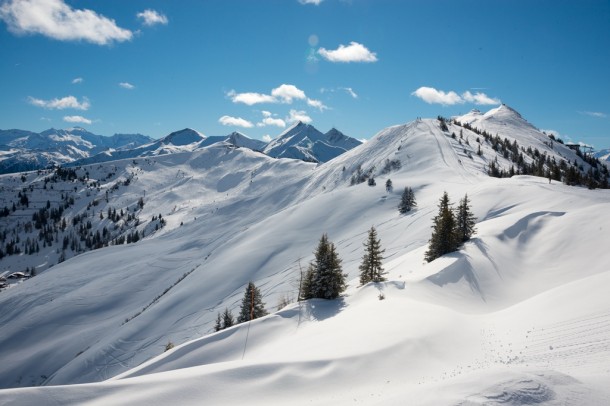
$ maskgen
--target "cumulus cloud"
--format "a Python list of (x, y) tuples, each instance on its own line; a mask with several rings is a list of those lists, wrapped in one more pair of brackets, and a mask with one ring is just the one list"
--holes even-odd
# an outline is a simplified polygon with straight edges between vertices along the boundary
[(74, 84), (79, 84), (83, 82), (85, 80), (81, 77), (76, 77), (78, 78), (73, 79), (71, 83)]
[(341, 44), (336, 50), (328, 50), (324, 48), (320, 48), (318, 52), (322, 57), (331, 62), (340, 62), (344, 63), (357, 62), (377, 62), (377, 58), (376, 53), (370, 51), (362, 44), (353, 41), (347, 46)]
[(276, 103), (277, 101), (273, 96), (265, 94), (250, 92), (242, 93), (238, 93), (233, 90), (227, 93), (227, 94), (233, 103), (242, 103), (247, 105), (251, 105), (263, 103)]
[(154, 10), (146, 9), (146, 10), (137, 14), (137, 18), (142, 20), (144, 25), (150, 26), (158, 24), (166, 25), (168, 24), (168, 20), (166, 16)]
[(251, 105), (265, 103), (280, 103), (291, 104), (295, 100), (301, 100), (306, 99), (305, 92), (293, 85), (289, 84), (283, 84), (278, 87), (271, 90), (271, 94), (256, 93), (254, 92), (238, 93), (234, 90), (229, 91), (227, 95), (232, 101), (234, 103), (242, 103), (247, 105)]
[(218, 120), (220, 124), (227, 126), (234, 126), (246, 128), (250, 128), (254, 125), (249, 121), (239, 117), (234, 117), (225, 115), (221, 117)]
[(288, 84), (283, 84), (278, 87), (272, 90), (271, 95), (279, 100), (283, 103), (289, 104), (293, 102), (293, 99), (305, 99), (306, 97), (304, 91), (300, 90), (296, 86)]
[(358, 94), (350, 87), (338, 87), (336, 88), (322, 88), (320, 89), (320, 93), (328, 93), (326, 92), (333, 93), (338, 91), (342, 91), (346, 93), (353, 98), (356, 99), (358, 98)]
[(258, 128), (259, 127), (272, 126), (276, 126), (282, 128), (286, 127), (286, 125), (285, 121), (279, 118), (268, 117), (264, 117), (261, 122), (257, 123)]
[(305, 111), (304, 111), (292, 109), (289, 111), (289, 115), (286, 119), (287, 122), (292, 123), (300, 121), (306, 124), (310, 124), (313, 120), (309, 117)]
[(266, 142), (270, 142), (272, 139), (272, 137), (268, 134), (264, 135), (263, 134), (262, 140)]
[(120, 81), (119, 86), (125, 89), (132, 90), (136, 87), (132, 84), (128, 82), (121, 82)]
[(430, 104), (452, 105), (460, 103), (463, 103), (463, 99), (459, 95), (453, 91), (446, 93), (442, 91), (429, 87), (420, 87), (411, 94), (415, 96)]
[(265, 110), (261, 111), (262, 115), (263, 115), (263, 119), (255, 125), (258, 127), (272, 126), (276, 126), (282, 128), (286, 127), (286, 122), (283, 120), (279, 118), (273, 117), (275, 115), (270, 112)]
[(324, 0), (298, 0), (299, 2), (300, 3), (305, 5), (308, 4), (318, 5)]
[(63, 119), (65, 122), (74, 123), (88, 124), (92, 124), (92, 120), (86, 118), (82, 116), (76, 115), (74, 116), (64, 116)]
[(307, 104), (312, 107), (319, 109), (321, 112), (325, 110), (327, 110), (330, 108), (325, 105), (319, 100), (311, 99), (308, 98), (307, 100)]
[(9, 31), (17, 35), (38, 34), (62, 41), (85, 41), (100, 45), (104, 45), (131, 40), (134, 34), (129, 30), (121, 28), (113, 20), (98, 14), (94, 11), (87, 9), (74, 9), (62, 0), (10, 0), (0, 4), (0, 18), (7, 24)]
[(444, 91), (429, 87), (421, 87), (411, 93), (411, 94), (430, 104), (439, 104), (447, 106), (448, 105), (462, 104), (466, 102), (473, 103), (479, 105), (496, 105), (501, 103), (500, 99), (491, 98), (484, 93), (478, 92), (473, 94), (469, 91), (464, 92), (461, 96), (454, 91), (444, 92)]
[(467, 91), (462, 94), (462, 96), (465, 101), (473, 103), (479, 105), (497, 105), (501, 103), (501, 101), (495, 98), (491, 98), (485, 94), (477, 91), (474, 95), (469, 91)]
[(84, 98), (82, 102), (79, 102), (77, 98), (73, 96), (67, 96), (60, 99), (56, 98), (50, 100), (46, 100), (38, 99), (33, 97), (29, 97), (29, 103), (35, 106), (40, 107), (47, 109), (56, 109), (61, 110), (66, 109), (89, 110), (90, 104), (87, 98)]

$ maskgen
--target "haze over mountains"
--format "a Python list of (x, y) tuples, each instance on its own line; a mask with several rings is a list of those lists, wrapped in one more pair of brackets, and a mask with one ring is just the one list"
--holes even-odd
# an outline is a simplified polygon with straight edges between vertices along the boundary
[[(559, 405), (607, 404), (610, 400), (610, 311), (607, 231), (610, 227), (610, 190), (571, 186), (553, 178), (577, 171), (581, 180), (601, 167), (581, 153), (549, 138), (507, 105), (482, 113), (472, 112), (452, 120), (420, 119), (381, 130), (369, 140), (321, 164), (300, 159), (276, 159), (270, 155), (310, 154), (329, 139), (346, 150), (351, 141), (332, 131), (327, 138), (299, 123), (263, 149), (267, 154), (234, 146), (240, 135), (203, 146), (208, 139), (191, 129), (174, 133), (150, 151), (176, 149), (170, 153), (81, 165), (65, 172), (54, 170), (0, 176), (2, 204), (16, 207), (0, 219), (7, 232), (5, 242), (23, 251), (0, 259), (0, 267), (14, 272), (34, 267), (38, 276), (14, 283), (0, 293), (0, 387), (0, 403), (10, 405), (56, 403), (65, 404), (243, 404), (244, 399), (272, 404)], [(274, 313), (282, 299), (296, 299), (296, 283), (323, 232), (335, 243), (350, 285), (343, 298), (334, 301), (314, 300), (295, 302)], [(477, 219), (477, 233), (460, 250), (427, 263), (423, 261), (439, 199), (446, 190), (454, 203), (467, 193)], [(226, 308), (236, 313), (249, 280), (261, 288), (270, 315), (214, 333), (215, 316)], [(375, 225), (382, 243), (387, 282), (359, 286), (358, 277), (366, 231)], [(396, 210), (406, 186), (414, 190), (418, 207), (403, 216)], [(47, 216), (40, 229), (25, 224), (35, 215), (61, 207), (61, 216)], [(505, 174), (524, 168), (538, 175), (489, 176), (491, 167)], [(27, 239), (38, 241), (39, 249), (24, 255)], [(177, 346), (164, 353), (169, 341)]]
[(62, 130), (49, 129), (39, 134), (21, 130), (0, 130), (0, 173), (8, 173), (45, 168), (51, 165), (79, 165), (104, 162), (113, 160), (160, 155), (178, 152), (192, 151), (219, 142), (227, 142), (236, 146), (263, 152), (270, 156), (278, 158), (291, 158), (314, 162), (325, 162), (360, 144), (358, 140), (349, 137), (334, 128), (324, 135), (312, 125), (296, 122), (275, 139), (268, 143), (250, 138), (238, 132), (234, 132), (226, 136), (206, 136), (199, 132), (188, 128), (174, 132), (158, 140), (138, 134), (116, 134), (111, 137), (96, 135), (78, 127)]

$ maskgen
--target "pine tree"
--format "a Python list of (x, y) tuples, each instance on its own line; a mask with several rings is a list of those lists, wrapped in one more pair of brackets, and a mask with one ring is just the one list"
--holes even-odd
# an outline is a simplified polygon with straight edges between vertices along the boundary
[(255, 285), (253, 282), (249, 282), (245, 292), (237, 322), (240, 323), (246, 322), (264, 316), (268, 314), (264, 307), (264, 303), (262, 301), (262, 296), (259, 289)]
[(456, 222), (454, 214), (450, 206), (451, 205), (447, 192), (445, 192), (439, 202), (439, 210), (438, 214), (433, 221), (433, 230), (431, 238), (429, 242), (429, 248), (425, 255), (425, 261), (430, 262), (437, 258), (450, 252), (456, 251), (459, 245), (456, 230)]
[(387, 179), (385, 186), (386, 186), (386, 191), (389, 193), (391, 193), (393, 189), (393, 185), (391, 179)]
[(301, 282), (300, 291), (301, 295), (300, 300), (305, 300), (313, 298), (313, 292), (312, 290), (314, 274), (314, 269), (313, 264), (310, 264), (305, 272), (302, 277)]
[(409, 187), (405, 187), (405, 188), (401, 196), (401, 201), (398, 207), (399, 213), (404, 214), (409, 211), (413, 208), (417, 206), (415, 199), (414, 191)]
[(468, 241), (475, 231), (476, 218), (472, 212), (471, 209), (467, 194), (465, 194), (464, 198), (460, 202), (457, 209), (455, 214), (456, 220), (456, 231), (459, 244)]
[(321, 238), (317, 249), (315, 253), (315, 258), (310, 265), (305, 278), (305, 287), (303, 295), (305, 299), (313, 298), (334, 299), (338, 297), (346, 288), (345, 275), (342, 270), (341, 265), (341, 261), (336, 252), (334, 244), (328, 241), (327, 235), (323, 234)]
[(386, 280), (383, 275), (386, 274), (382, 266), (382, 254), (386, 251), (381, 249), (380, 241), (377, 237), (377, 233), (375, 228), (371, 227), (368, 234), (368, 240), (364, 243), (365, 251), (360, 268), (360, 284), (364, 285), (369, 282), (380, 282)]
[(218, 332), (218, 331), (222, 330), (222, 316), (220, 312), (217, 314), (216, 323), (215, 321), (214, 331)]
[(225, 308), (225, 310), (222, 316), (222, 329), (225, 329), (230, 327), (234, 325), (235, 323), (234, 317), (231, 311), (227, 308)]

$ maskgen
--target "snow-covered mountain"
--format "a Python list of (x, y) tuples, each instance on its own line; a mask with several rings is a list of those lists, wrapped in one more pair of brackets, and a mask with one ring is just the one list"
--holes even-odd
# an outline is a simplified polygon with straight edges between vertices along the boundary
[[(91, 233), (114, 227), (106, 213), (109, 208), (138, 214), (140, 221), (130, 226), (147, 231), (144, 240), (102, 248), (70, 258), (0, 292), (0, 387), (44, 386), (0, 390), (0, 403), (9, 405), (44, 404), (243, 404), (245, 398), (254, 403), (287, 404), (556, 405), (608, 404), (609, 400), (610, 301), (605, 288), (610, 282), (609, 255), (605, 242), (610, 222), (610, 191), (570, 186), (536, 176), (490, 177), (487, 172), (492, 161), (507, 171), (514, 163), (498, 145), (479, 134), (484, 129), (522, 150), (526, 163), (540, 162), (529, 148), (558, 161), (576, 161), (587, 172), (588, 164), (569, 148), (555, 144), (511, 110), (501, 108), (472, 119), (461, 117), (454, 122), (426, 119), (384, 129), (368, 141), (321, 165), (297, 160), (277, 159), (223, 142), (185, 152), (85, 166), (76, 170), (77, 181), (45, 182), (50, 173), (0, 176), (3, 201), (14, 200), (25, 187), (33, 207), (21, 207), (0, 221), (9, 224), (28, 217), (48, 198), (52, 208), (61, 202), (60, 193), (75, 200), (63, 215), (70, 222), (77, 215), (92, 221)], [(335, 244), (350, 284), (343, 298), (334, 301), (312, 300), (293, 304), (262, 318), (214, 333), (215, 316), (226, 308), (237, 312), (248, 280), (261, 288), (268, 311), (296, 295), (295, 284), (324, 232)], [(440, 196), (446, 190), (454, 203), (468, 193), (477, 219), (477, 234), (458, 251), (426, 264), (423, 259)], [(358, 277), (366, 231), (374, 224), (382, 243), (387, 282), (360, 287)], [(403, 216), (396, 210), (404, 187), (414, 189), (418, 207)], [(0, 259), (0, 269), (21, 270), (33, 256), (13, 255)], [(162, 214), (166, 226), (151, 233), (152, 217)], [(30, 235), (23, 227), (7, 237), (24, 241)], [(378, 187), (359, 181), (363, 176), (376, 178)], [(54, 262), (57, 254), (46, 250), (47, 261)], [(393, 190), (381, 186), (391, 178)], [(178, 346), (164, 353), (169, 341)], [(52, 236), (61, 242), (64, 230)]]
[(75, 127), (67, 129), (50, 129), (40, 133), (18, 130), (0, 130), (0, 173), (7, 173), (38, 169), (55, 164), (65, 164), (100, 153), (102, 151), (110, 149), (129, 149), (150, 142), (152, 138), (139, 134), (116, 134), (109, 137), (93, 134), (82, 128)]
[(595, 153), (595, 157), (599, 159), (601, 161), (606, 162), (610, 161), (610, 149), (603, 149)]
[(299, 159), (310, 162), (326, 162), (361, 144), (361, 142), (353, 138), (347, 136), (334, 128), (324, 134), (311, 125), (303, 123), (299, 121), (294, 124), (277, 137), (268, 143), (263, 151), (267, 155), (278, 158), (288, 158)]

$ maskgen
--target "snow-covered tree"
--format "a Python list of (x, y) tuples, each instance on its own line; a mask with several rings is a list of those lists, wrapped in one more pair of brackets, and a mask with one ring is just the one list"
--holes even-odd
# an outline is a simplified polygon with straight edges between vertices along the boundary
[(456, 220), (456, 232), (458, 240), (458, 243), (462, 243), (468, 241), (475, 231), (476, 218), (472, 212), (471, 209), (467, 194), (466, 193), (464, 197), (460, 202), (458, 206), (455, 214)]
[(327, 235), (323, 234), (316, 250), (314, 254), (315, 258), (311, 263), (306, 273), (303, 283), (302, 291), (303, 299), (317, 298), (328, 299), (336, 299), (346, 288), (345, 275), (342, 270), (341, 261), (336, 252), (334, 244), (329, 241)]
[(369, 231), (367, 240), (364, 244), (365, 248), (365, 252), (360, 267), (360, 284), (363, 285), (369, 282), (380, 282), (385, 280), (383, 275), (386, 274), (382, 266), (382, 255), (385, 250), (381, 249), (380, 239), (377, 238), (376, 228), (372, 227)]
[(264, 307), (265, 304), (262, 301), (262, 296), (260, 291), (253, 282), (249, 282), (245, 291), (237, 321), (239, 323), (246, 322), (264, 316), (268, 314)]
[(413, 208), (417, 206), (415, 199), (414, 191), (409, 187), (405, 187), (405, 188), (401, 196), (401, 200), (399, 204), (398, 209), (401, 214), (408, 212)]
[(456, 221), (447, 192), (445, 192), (439, 202), (439, 211), (433, 222), (433, 230), (431, 238), (429, 242), (429, 248), (425, 255), (425, 261), (430, 262), (439, 257), (446, 254), (457, 250), (459, 243), (456, 231)]

